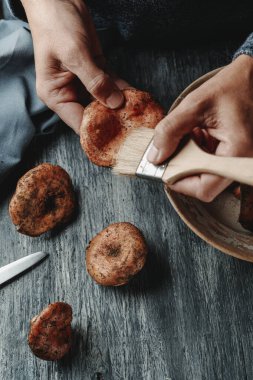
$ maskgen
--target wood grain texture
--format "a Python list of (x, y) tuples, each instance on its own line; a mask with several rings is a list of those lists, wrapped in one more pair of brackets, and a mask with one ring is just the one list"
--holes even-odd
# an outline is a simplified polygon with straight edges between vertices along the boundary
[[(50, 257), (37, 267), (0, 290), (0, 378), (6, 380), (205, 380), (253, 379), (252, 350), (253, 326), (252, 301), (253, 297), (253, 265), (222, 254), (204, 243), (187, 228), (175, 213), (164, 194), (162, 185), (141, 180), (113, 177), (110, 170), (96, 167), (89, 162), (81, 150), (78, 137), (64, 126), (54, 136), (45, 136), (34, 141), (22, 165), (16, 172), (16, 178), (36, 164), (43, 162), (58, 164), (67, 170), (72, 178), (78, 195), (79, 211), (74, 221), (67, 227), (39, 238), (30, 238), (17, 233), (8, 216), (8, 203), (14, 188), (14, 181), (2, 185), (0, 195), (0, 266), (38, 250), (44, 250), (50, 253)], [(237, 43), (225, 47), (223, 43), (212, 46), (177, 50), (118, 48), (110, 53), (110, 59), (116, 71), (135, 86), (151, 92), (167, 109), (184, 87), (199, 76), (210, 70), (228, 63)], [(85, 248), (92, 237), (110, 223), (127, 220), (141, 229), (147, 239), (150, 251), (147, 265), (140, 275), (127, 286), (120, 288), (104, 288), (95, 284), (88, 275), (85, 268)], [(26, 342), (30, 319), (49, 303), (58, 300), (68, 302), (73, 308), (74, 345), (71, 353), (58, 363), (45, 362), (33, 357)]]

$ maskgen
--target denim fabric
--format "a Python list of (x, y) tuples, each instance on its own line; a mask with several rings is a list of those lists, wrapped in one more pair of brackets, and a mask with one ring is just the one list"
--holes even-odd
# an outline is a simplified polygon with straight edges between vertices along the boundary
[(118, 30), (121, 36), (125, 40), (138, 40), (142, 42), (164, 42), (168, 45), (181, 43), (183, 45), (189, 40), (200, 40), (204, 41), (208, 38), (225, 36), (229, 36), (237, 32), (252, 32), (252, 26), (253, 0), (193, 0), (102, 0), (85, 0), (92, 14), (96, 27), (112, 27)]
[(246, 40), (242, 45), (236, 52), (234, 55), (233, 59), (237, 58), (239, 55), (244, 54), (248, 55), (252, 57), (253, 57), (253, 33), (251, 33)]

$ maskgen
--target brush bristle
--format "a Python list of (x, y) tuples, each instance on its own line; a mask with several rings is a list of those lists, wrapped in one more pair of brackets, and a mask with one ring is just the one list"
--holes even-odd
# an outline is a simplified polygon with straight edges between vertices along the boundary
[(132, 131), (128, 134), (119, 151), (117, 156), (116, 163), (113, 169), (114, 174), (119, 175), (125, 175), (132, 176), (136, 174), (136, 171), (144, 154), (154, 135), (154, 130), (149, 128), (141, 127), (142, 128), (137, 128)]

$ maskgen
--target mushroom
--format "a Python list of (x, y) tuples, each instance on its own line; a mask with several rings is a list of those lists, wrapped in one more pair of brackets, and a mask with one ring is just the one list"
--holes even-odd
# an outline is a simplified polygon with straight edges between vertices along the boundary
[(48, 163), (43, 163), (28, 171), (18, 182), (15, 193), (12, 198), (9, 207), (9, 211), (11, 219), (19, 232), (33, 237), (38, 236), (54, 228), (59, 225), (68, 222), (72, 216), (75, 206), (75, 199), (74, 192), (71, 180), (68, 174), (64, 169), (57, 165), (53, 165)]
[(147, 246), (144, 237), (137, 227), (127, 222), (122, 222), (109, 225), (92, 239), (86, 250), (86, 267), (89, 274), (98, 284), (108, 286), (119, 286), (125, 284), (142, 269), (145, 263), (147, 254)]
[(34, 317), (31, 321), (30, 329), (28, 337), (28, 343), (34, 355), (44, 360), (53, 361), (61, 359), (69, 350), (71, 346), (71, 332), (72, 310), (71, 306), (63, 302), (57, 302), (47, 306), (40, 314)]

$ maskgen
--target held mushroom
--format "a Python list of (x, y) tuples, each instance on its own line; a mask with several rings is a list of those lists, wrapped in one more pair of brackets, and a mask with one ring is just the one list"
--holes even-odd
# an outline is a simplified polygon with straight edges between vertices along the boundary
[(123, 90), (125, 101), (123, 106), (116, 110), (109, 109), (96, 100), (86, 107), (83, 114), (83, 118), (80, 130), (80, 141), (83, 149), (86, 153), (89, 159), (95, 164), (101, 166), (114, 166), (117, 154), (122, 143), (129, 132), (134, 128), (145, 127), (154, 129), (157, 124), (164, 116), (164, 112), (161, 106), (155, 102), (149, 93), (131, 88)]

